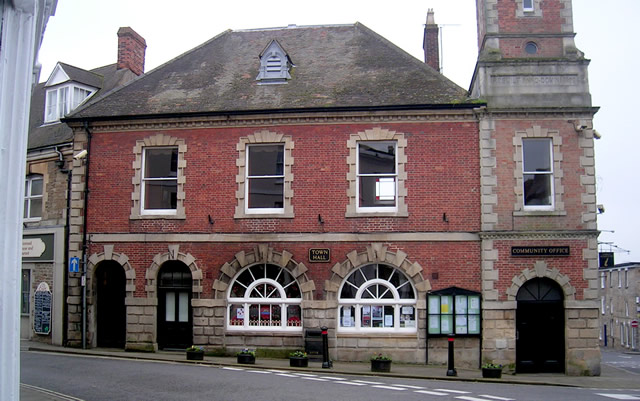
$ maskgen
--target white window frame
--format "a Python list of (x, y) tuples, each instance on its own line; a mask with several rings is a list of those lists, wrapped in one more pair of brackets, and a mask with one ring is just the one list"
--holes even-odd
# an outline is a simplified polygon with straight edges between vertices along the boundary
[[(302, 332), (302, 320), (299, 326), (288, 326), (287, 306), (294, 305), (299, 306), (302, 319), (302, 298), (287, 298), (285, 288), (275, 280), (265, 277), (259, 278), (255, 278), (251, 270), (252, 265), (240, 271), (234, 278), (228, 288), (227, 295), (227, 309), (226, 328), (230, 331), (255, 331), (278, 332)], [(250, 305), (276, 305), (280, 306), (281, 314), (281, 322), (279, 326), (258, 326), (249, 324), (249, 311)], [(254, 280), (246, 289), (244, 297), (232, 297), (231, 292), (232, 288), (236, 281), (246, 270), (250, 270), (251, 275)], [(279, 298), (251, 298), (251, 293), (256, 287), (263, 284), (268, 284), (273, 286), (280, 296)], [(231, 325), (231, 308), (235, 305), (242, 305), (244, 309), (243, 325)], [(300, 291), (302, 291), (296, 278), (289, 285), (295, 283)], [(280, 268), (279, 276), (285, 269), (279, 266), (271, 264)]]
[[(96, 89), (88, 86), (75, 83), (71, 84), (66, 84), (47, 89), (45, 96), (45, 108), (44, 123), (50, 123), (57, 122), (67, 114), (71, 112), (80, 105), (90, 98), (96, 91)], [(85, 97), (77, 101), (75, 93), (76, 89), (84, 91), (89, 93)], [(60, 94), (66, 91), (66, 96), (63, 103), (60, 101)], [(55, 94), (55, 98), (54, 105), (50, 103), (54, 94)]]
[(602, 297), (601, 298), (601, 309), (602, 315), (604, 315), (606, 311), (606, 300), (604, 296)]
[[(176, 171), (176, 177), (160, 177), (146, 178), (145, 175), (146, 160), (147, 150), (168, 149), (176, 149), (177, 152), (179, 147), (173, 146), (159, 146), (155, 147), (144, 147), (142, 150), (142, 166), (140, 174), (141, 183), (140, 188), (140, 215), (177, 215), (177, 204), (176, 208), (168, 209), (145, 209), (146, 185), (145, 185), (147, 181), (163, 181), (174, 180), (176, 183), (176, 192), (178, 193), (179, 190), (178, 185), (179, 181), (178, 180), (179, 173)], [(178, 155), (178, 165), (179, 163), (179, 153)], [(179, 170), (179, 164), (176, 169)]]
[(618, 288), (622, 288), (622, 270), (618, 270)]
[(627, 288), (629, 287), (628, 274), (628, 269), (625, 269), (624, 272), (624, 278), (625, 284), (625, 288)]
[(531, 12), (535, 11), (534, 4), (534, 0), (523, 0), (522, 5), (523, 3), (523, 11), (527, 12)]
[[(283, 214), (285, 211), (285, 196), (286, 188), (285, 184), (286, 180), (285, 178), (286, 172), (286, 161), (287, 155), (285, 143), (278, 142), (276, 143), (270, 143), (248, 144), (246, 145), (245, 160), (246, 165), (245, 174), (245, 187), (244, 205), (246, 214)], [(250, 179), (260, 179), (262, 178), (281, 178), (283, 182), (282, 202), (283, 206), (282, 208), (249, 208), (249, 199)], [(251, 176), (249, 175), (250, 167), (250, 154), (249, 149), (252, 147), (264, 147), (266, 146), (278, 146), (282, 147), (283, 159), (283, 171), (281, 175), (269, 175)]]
[[(356, 146), (356, 211), (359, 213), (374, 213), (378, 212), (385, 213), (394, 213), (398, 211), (398, 144), (396, 140), (382, 141), (359, 141)], [(379, 173), (375, 174), (360, 174), (360, 145), (387, 143), (394, 146), (394, 174), (383, 174)], [(393, 178), (394, 182), (394, 206), (360, 206), (360, 182), (362, 177), (368, 177)]]
[[(348, 274), (339, 289), (337, 323), (338, 333), (417, 333), (417, 327), (418, 316), (417, 307), (417, 298), (401, 299), (397, 290), (387, 279), (376, 278), (367, 280), (361, 284), (356, 293), (355, 298), (341, 298), (343, 286), (347, 285), (347, 281), (352, 274)], [(362, 315), (361, 311), (364, 306), (394, 306), (393, 327), (362, 327)], [(385, 298), (362, 298), (363, 293), (371, 286), (377, 284), (381, 285), (387, 288), (393, 295), (393, 299)], [(414, 318), (416, 323), (414, 327), (400, 327), (400, 321), (401, 309), (404, 305), (413, 307)], [(341, 317), (342, 315), (341, 310), (345, 307), (354, 307), (354, 326), (350, 327), (346, 327), (342, 326)], [(417, 292), (410, 279), (394, 266), (382, 264), (394, 270), (394, 274), (400, 274), (404, 276), (407, 281), (400, 286), (409, 285), (413, 289), (414, 297)], [(361, 270), (365, 266), (361, 266), (356, 272)]]
[[(31, 222), (40, 221), (44, 212), (44, 194), (45, 190), (44, 185), (44, 177), (38, 174), (34, 174), (26, 177), (25, 182), (24, 209), (23, 217), (23, 221), (27, 222)], [(32, 207), (32, 201), (37, 199), (41, 199), (41, 204), (40, 217), (31, 217)], [(32, 192), (33, 181), (37, 181), (38, 180), (42, 182), (42, 194), (38, 195), (33, 195)], [(24, 217), (25, 215), (28, 217)]]
[[(528, 211), (551, 211), (555, 210), (555, 176), (554, 169), (553, 138), (547, 137), (538, 138), (534, 137), (522, 138), (522, 198), (523, 210)], [(542, 172), (536, 171), (525, 171), (525, 143), (529, 141), (540, 141), (542, 140), (547, 140), (549, 147), (549, 171)], [(549, 176), (550, 198), (550, 205), (526, 205), (526, 194), (524, 186), (526, 181), (524, 176), (529, 175), (545, 175)]]
[(606, 286), (606, 272), (601, 272), (600, 277), (601, 275), (601, 287), (603, 290)]

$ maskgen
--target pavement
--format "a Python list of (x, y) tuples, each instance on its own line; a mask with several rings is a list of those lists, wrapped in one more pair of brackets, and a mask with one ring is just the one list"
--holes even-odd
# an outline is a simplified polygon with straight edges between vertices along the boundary
[[(22, 340), (20, 350), (58, 353), (72, 355), (81, 355), (129, 359), (147, 361), (161, 361), (188, 364), (199, 364), (224, 367), (232, 367), (249, 366), (253, 369), (271, 369), (351, 375), (374, 376), (416, 379), (503, 383), (508, 384), (537, 385), (613, 389), (640, 389), (640, 374), (632, 372), (602, 363), (600, 376), (567, 376), (563, 374), (503, 374), (501, 379), (484, 379), (480, 369), (466, 369), (456, 368), (457, 376), (447, 376), (447, 365), (432, 365), (393, 363), (390, 373), (371, 373), (369, 362), (351, 362), (333, 361), (333, 368), (322, 368), (322, 362), (309, 361), (309, 368), (290, 368), (288, 359), (256, 358), (256, 365), (238, 365), (235, 357), (219, 357), (205, 356), (203, 361), (187, 361), (184, 352), (158, 351), (154, 353), (130, 352), (119, 349), (107, 349), (103, 348), (81, 349), (64, 347)], [(35, 387), (21, 384), (20, 397), (21, 401), (79, 401), (78, 399)]]

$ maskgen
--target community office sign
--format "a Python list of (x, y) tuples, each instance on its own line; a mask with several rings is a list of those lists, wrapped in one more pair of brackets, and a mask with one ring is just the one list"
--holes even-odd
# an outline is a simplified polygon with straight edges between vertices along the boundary
[(570, 246), (515, 246), (511, 248), (511, 256), (516, 257), (549, 257), (570, 256)]

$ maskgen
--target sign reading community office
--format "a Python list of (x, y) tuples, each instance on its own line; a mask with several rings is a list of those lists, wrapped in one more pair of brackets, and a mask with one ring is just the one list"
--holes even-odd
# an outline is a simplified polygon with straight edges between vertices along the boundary
[(566, 256), (570, 256), (570, 246), (515, 246), (511, 248), (511, 256), (518, 257), (523, 257), (542, 256), (549, 257)]

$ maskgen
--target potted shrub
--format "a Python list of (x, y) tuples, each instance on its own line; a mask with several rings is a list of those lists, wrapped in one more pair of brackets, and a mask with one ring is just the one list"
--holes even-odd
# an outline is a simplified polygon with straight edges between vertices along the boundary
[(308, 367), (308, 356), (306, 352), (302, 351), (296, 351), (289, 354), (290, 366), (291, 367)]
[(187, 360), (203, 360), (204, 354), (204, 348), (205, 347), (192, 345), (192, 346), (186, 349), (186, 352)]
[(502, 369), (502, 365), (490, 363), (486, 363), (481, 366), (482, 372), (482, 377), (485, 378), (501, 378)]
[(256, 355), (255, 351), (245, 348), (236, 354), (237, 358), (237, 363), (240, 364), (255, 364), (255, 355)]
[(391, 368), (392, 359), (389, 357), (380, 353), (371, 357), (371, 372), (390, 372)]

